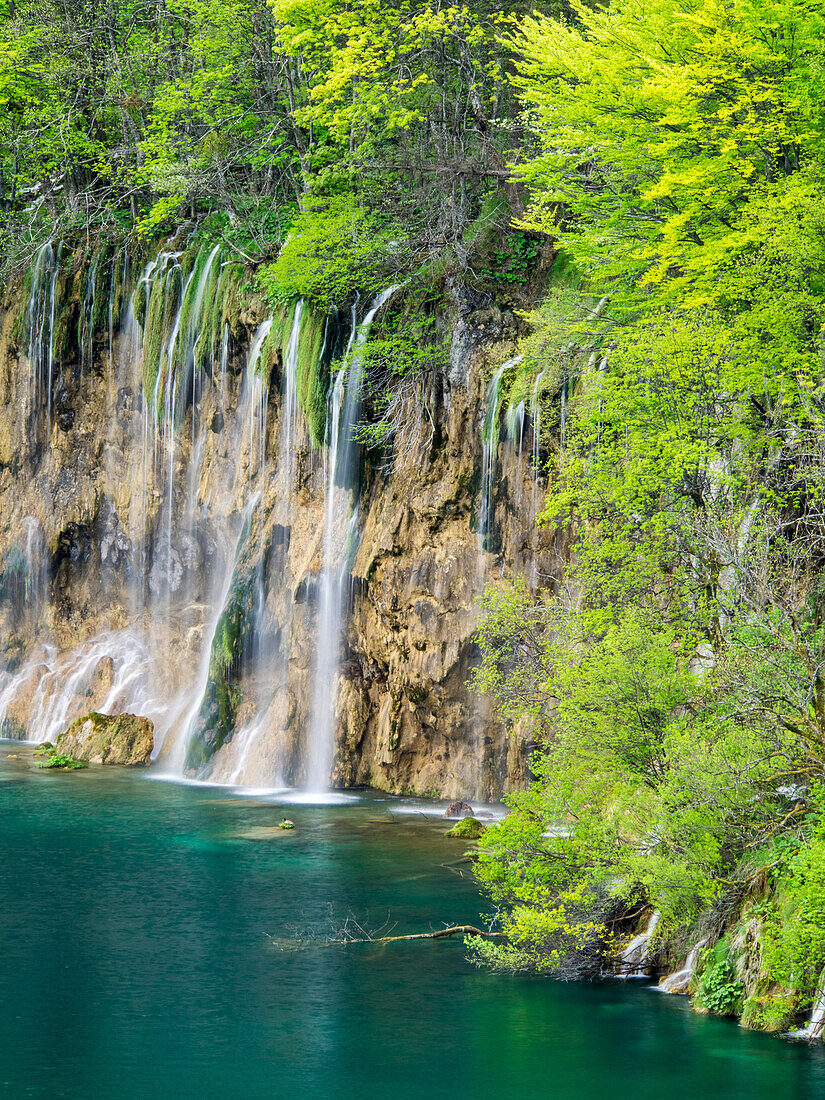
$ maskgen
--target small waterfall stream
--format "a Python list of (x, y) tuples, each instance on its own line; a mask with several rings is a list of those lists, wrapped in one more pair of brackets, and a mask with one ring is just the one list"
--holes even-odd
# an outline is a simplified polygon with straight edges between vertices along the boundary
[(660, 980), (658, 988), (662, 991), (671, 994), (686, 994), (695, 971), (700, 951), (705, 947), (707, 940), (703, 938), (691, 948), (686, 958), (684, 967), (677, 971), (664, 977)]
[[(262, 408), (252, 419), (250, 429), (260, 446), (257, 499), (260, 503), (257, 520), (258, 541), (255, 558), (251, 648), (255, 690), (255, 712), (243, 722), (221, 752), (214, 759), (208, 771), (210, 780), (245, 786), (259, 785), (264, 777), (271, 786), (282, 783), (281, 769), (271, 742), (286, 729), (288, 721), (288, 673), (291, 637), (291, 594), (288, 571), (283, 561), (266, 576), (267, 549), (264, 536), (265, 510), (264, 491), (274, 478), (276, 494), (271, 509), (283, 547), (291, 529), (293, 518), (295, 468), (298, 430), (298, 381), (299, 345), (304, 305), (300, 300), (295, 307), (284, 356), (277, 463), (271, 474), (267, 471), (265, 433), (266, 417)], [(271, 320), (259, 329), (250, 351), (248, 372), (260, 383), (256, 370), (261, 348), (271, 329)], [(279, 608), (280, 626), (274, 638), (269, 623)]]
[(647, 969), (650, 952), (650, 943), (662, 916), (658, 910), (652, 913), (644, 930), (633, 937), (620, 953), (620, 971), (618, 976), (625, 980), (643, 978), (647, 977)]
[(806, 1040), (810, 1042), (817, 1042), (825, 1040), (825, 970), (820, 977), (812, 1005), (810, 1018), (802, 1028), (787, 1033), (788, 1038)]

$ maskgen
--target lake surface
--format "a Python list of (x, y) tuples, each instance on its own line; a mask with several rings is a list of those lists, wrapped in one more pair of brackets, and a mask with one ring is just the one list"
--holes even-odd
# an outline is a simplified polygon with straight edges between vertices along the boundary
[[(548, 1097), (563, 1100), (714, 1100), (819, 1100), (825, 1096), (824, 1051), (744, 1031), (735, 1024), (690, 1013), (685, 1000), (619, 984), (595, 986), (491, 975), (467, 963), (461, 941), (325, 946), (332, 925), (353, 918), (374, 929), (390, 918), (399, 934), (455, 922), (478, 922), (483, 905), (462, 857), (463, 843), (443, 838), (445, 823), (403, 801), (364, 796), (334, 806), (284, 805), (231, 796), (219, 788), (176, 785), (128, 771), (94, 768), (67, 774), (32, 770), (30, 749), (0, 744), (0, 1036), (0, 1095), (14, 1097), (129, 1098), (217, 1098), (447, 1100)], [(294, 831), (269, 831), (286, 815), (297, 823)]]

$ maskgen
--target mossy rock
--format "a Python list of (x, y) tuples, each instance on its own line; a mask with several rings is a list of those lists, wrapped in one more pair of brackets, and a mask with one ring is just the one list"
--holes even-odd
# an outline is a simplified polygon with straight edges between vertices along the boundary
[(55, 751), (55, 747), (50, 741), (46, 741), (39, 744), (34, 751), (34, 757), (47, 756), (51, 754)]
[(109, 715), (93, 712), (79, 719), (57, 738), (56, 748), (59, 753), (72, 755), (76, 759), (84, 762), (133, 766), (148, 766), (153, 748), (153, 723), (147, 718), (131, 714)]
[(445, 833), (445, 836), (463, 839), (478, 839), (484, 831), (484, 824), (473, 817), (464, 817)]

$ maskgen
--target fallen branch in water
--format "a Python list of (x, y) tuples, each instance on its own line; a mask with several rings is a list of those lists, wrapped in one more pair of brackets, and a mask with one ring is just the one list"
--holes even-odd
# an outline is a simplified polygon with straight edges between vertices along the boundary
[(476, 936), (484, 938), (506, 938), (506, 934), (502, 932), (485, 931), (471, 925), (456, 925), (430, 932), (388, 936), (357, 938), (349, 937), (332, 941), (340, 943), (382, 943), (428, 939), (434, 939), (450, 937), (455, 935)]

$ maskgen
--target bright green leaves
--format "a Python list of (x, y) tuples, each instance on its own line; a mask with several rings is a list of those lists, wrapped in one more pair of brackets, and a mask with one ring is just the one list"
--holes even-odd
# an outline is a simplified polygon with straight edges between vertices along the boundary
[(728, 260), (751, 206), (781, 191), (784, 179), (819, 157), (822, 135), (820, 44), (823, 25), (822, 8), (811, 0), (773, 0), (769, 2), (704, 0), (686, 7), (671, 0), (653, 0), (640, 11), (635, 3), (621, 2), (593, 11), (576, 4), (578, 26), (574, 29), (540, 16), (526, 21), (512, 43), (523, 51), (516, 81), (531, 107), (543, 153), (520, 169), (536, 194), (526, 222), (558, 234), (559, 211), (572, 213), (561, 233), (567, 247), (596, 280), (624, 280), (624, 289), (647, 287), (657, 301), (667, 301), (699, 282), (709, 295), (714, 269)]
[(281, 48), (290, 56), (299, 58), (308, 87), (307, 99), (296, 111), (296, 121), (309, 128), (318, 128), (318, 137), (345, 159), (374, 156), (380, 148), (428, 119), (445, 130), (451, 121), (443, 116), (458, 95), (477, 110), (480, 122), (495, 109), (501, 83), (500, 50), (495, 43), (496, 19), (485, 20), (465, 5), (418, 7), (404, 0), (389, 4), (373, 0), (361, 0), (353, 5), (335, 0), (310, 5), (303, 0), (271, 0)]
[(387, 259), (395, 253), (398, 260), (403, 256), (405, 242), (400, 229), (383, 223), (378, 215), (370, 213), (349, 194), (311, 201), (292, 223), (289, 235), (276, 262), (262, 272), (262, 280), (274, 297), (309, 299), (323, 306), (344, 302), (356, 289), (375, 294), (386, 274)]
[[(561, 898), (578, 889), (591, 900), (575, 921), (601, 920), (607, 898), (626, 899), (638, 889), (662, 912), (662, 928), (675, 929), (754, 875), (763, 851), (802, 836), (808, 783), (825, 761), (825, 635), (821, 579), (825, 404), (825, 168), (823, 164), (823, 10), (811, 0), (618, 1), (594, 10), (575, 4), (575, 25), (529, 17), (509, 41), (521, 54), (516, 81), (530, 109), (526, 119), (540, 151), (518, 168), (531, 190), (524, 225), (559, 239), (579, 278), (574, 292), (559, 285), (531, 316), (519, 394), (542, 372), (546, 411), (565, 395), (565, 441), (551, 456), (544, 522), (573, 540), (565, 602), (533, 598), (524, 586), (487, 594), (476, 685), (493, 693), (506, 720), (540, 737), (537, 786), (515, 808), (478, 866), (483, 883), (507, 907), (521, 957), (539, 968), (563, 940), (554, 921)], [(523, 907), (547, 911), (529, 918), (532, 936), (517, 931)], [(804, 964), (809, 985), (825, 964), (821, 953)], [(814, 921), (809, 942), (819, 950), (822, 930)], [(819, 889), (807, 863), (799, 873)]]

